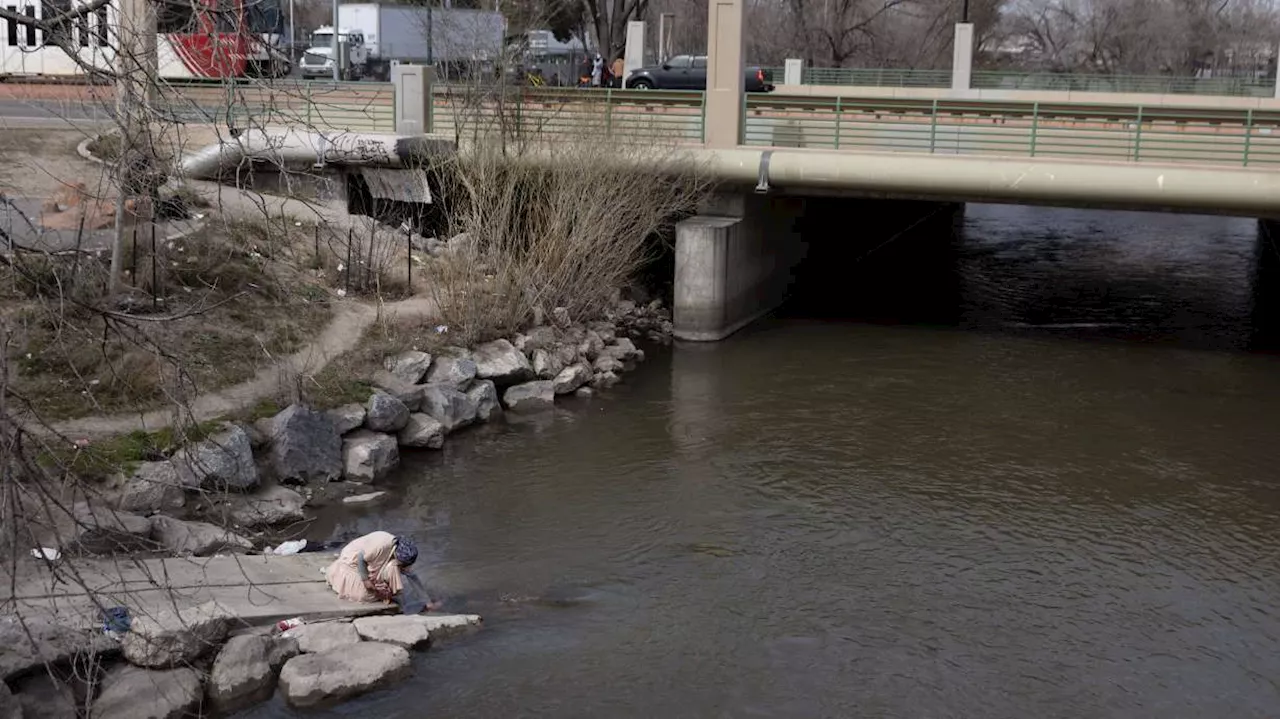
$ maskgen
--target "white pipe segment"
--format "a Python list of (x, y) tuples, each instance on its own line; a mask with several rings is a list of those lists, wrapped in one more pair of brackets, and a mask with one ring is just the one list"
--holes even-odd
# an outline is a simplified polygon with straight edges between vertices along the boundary
[(246, 130), (236, 137), (211, 145), (183, 158), (181, 165), (181, 174), (188, 179), (211, 179), (247, 160), (260, 160), (287, 165), (307, 164), (318, 167), (328, 164), (396, 168), (417, 166), (435, 156), (452, 153), (454, 146), (452, 140), (440, 136), (337, 132), (325, 133), (282, 128), (269, 130), (257, 129)]

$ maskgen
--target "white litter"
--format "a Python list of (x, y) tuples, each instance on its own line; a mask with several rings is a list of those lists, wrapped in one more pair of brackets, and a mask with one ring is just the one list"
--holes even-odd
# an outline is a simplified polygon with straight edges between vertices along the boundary
[(46, 547), (31, 549), (31, 557), (38, 559), (43, 559), (49, 561), (55, 561), (59, 559), (61, 555), (58, 549)]

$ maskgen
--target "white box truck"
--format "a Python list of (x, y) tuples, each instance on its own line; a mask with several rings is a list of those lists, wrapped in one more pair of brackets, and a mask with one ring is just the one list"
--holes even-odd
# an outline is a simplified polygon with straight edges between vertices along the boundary
[[(505, 20), (501, 13), (477, 10), (375, 3), (351, 3), (338, 6), (341, 75), (346, 79), (372, 78), (386, 80), (390, 75), (390, 67), (393, 62), (442, 65), (483, 64), (493, 62), (501, 51), (506, 28)], [(332, 26), (322, 26), (313, 33), (311, 45), (299, 66), (304, 77), (331, 77), (333, 73), (332, 49), (333, 31)]]

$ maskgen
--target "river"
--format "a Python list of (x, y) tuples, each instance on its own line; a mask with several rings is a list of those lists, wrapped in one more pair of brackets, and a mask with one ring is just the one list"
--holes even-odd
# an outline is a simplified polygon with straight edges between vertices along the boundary
[[(722, 343), (661, 352), (614, 390), (539, 417), (481, 428), (433, 455), (415, 455), (392, 486), (397, 500), (376, 509), (334, 517), (315, 531), (339, 537), (381, 528), (415, 534), (422, 550), (421, 569), (454, 609), (486, 614), (484, 631), (416, 656), (414, 679), (316, 716), (423, 717), (1263, 717), (1280, 707), (1280, 482), (1276, 475), (1280, 358), (1247, 352), (1255, 226), (1253, 220), (970, 205), (943, 296), (953, 301), (944, 323), (836, 311), (816, 320), (804, 301)], [(276, 699), (246, 716), (292, 716)], [(849, 271), (874, 277), (875, 265)]]

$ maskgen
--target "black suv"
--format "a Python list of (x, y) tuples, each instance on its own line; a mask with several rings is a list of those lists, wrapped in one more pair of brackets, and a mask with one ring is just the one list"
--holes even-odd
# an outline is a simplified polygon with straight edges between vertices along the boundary
[[(705, 90), (707, 79), (707, 56), (680, 55), (671, 58), (660, 66), (641, 68), (634, 71), (628, 76), (625, 83), (627, 88), (644, 89)], [(768, 92), (774, 89), (767, 72), (760, 67), (750, 66), (745, 69), (745, 89), (749, 92)]]

